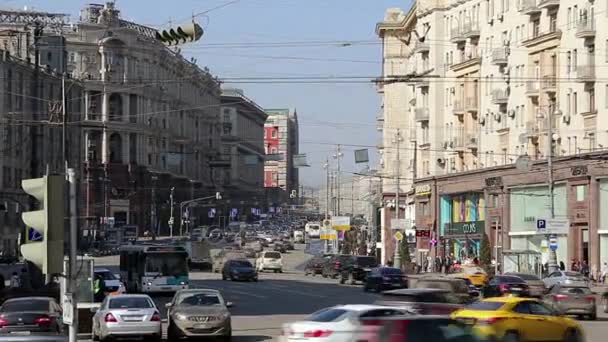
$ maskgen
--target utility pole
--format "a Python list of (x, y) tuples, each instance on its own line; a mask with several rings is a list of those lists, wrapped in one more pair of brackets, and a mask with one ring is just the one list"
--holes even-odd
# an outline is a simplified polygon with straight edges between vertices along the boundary
[(69, 187), (69, 207), (70, 229), (69, 271), (69, 287), (71, 295), (72, 309), (72, 322), (69, 326), (69, 342), (77, 342), (78, 325), (78, 321), (77, 298), (76, 294), (77, 290), (77, 239), (78, 236), (77, 229), (76, 185), (76, 177), (74, 169), (66, 169)]
[(341, 213), (341, 167), (340, 158), (344, 157), (341, 151), (341, 145), (337, 145), (337, 151), (333, 158), (337, 160), (337, 172), (336, 177), (337, 189), (336, 187), (337, 193), (337, 203), (336, 214), (338, 217)]
[(326, 196), (325, 215), (325, 219), (328, 219), (330, 200), (330, 189), (329, 191), (330, 183), (330, 173), (329, 162), (329, 158), (327, 158), (325, 163), (323, 167), (326, 171)]
[[(548, 186), (550, 202), (550, 218), (555, 220), (554, 196), (554, 184), (552, 164), (553, 146), (553, 115), (551, 106), (547, 113), (546, 117), (548, 130), (547, 131), (547, 157), (548, 179)], [(549, 252), (548, 269), (549, 273), (559, 270), (556, 252), (553, 248), (549, 248)], [(556, 110), (556, 114), (560, 114), (557, 109)], [(551, 235), (547, 236), (550, 240)]]
[[(400, 171), (401, 167), (400, 158), (400, 144), (402, 140), (401, 133), (399, 128), (397, 128), (397, 132), (395, 137), (393, 141), (396, 145), (396, 158), (397, 162), (396, 179), (395, 203), (396, 215), (396, 224), (400, 225), (399, 219), (400, 215)], [(395, 246), (393, 259), (394, 267), (397, 268), (401, 268), (401, 257), (399, 249), (399, 241), (395, 240)], [(394, 229), (401, 229), (401, 227), (391, 227)]]
[[(30, 137), (32, 149), (30, 159), (30, 175), (32, 178), (36, 178), (40, 176), (38, 172), (39, 167), (38, 163), (40, 158), (40, 154), (38, 140), (40, 132), (40, 127), (37, 121), (40, 119), (39, 98), (39, 66), (40, 62), (39, 55), (39, 40), (43, 33), (43, 27), (41, 23), (35, 21), (34, 26), (33, 42), (34, 52), (34, 67), (33, 78), (31, 84), (31, 98), (35, 100), (32, 103), (32, 119), (34, 123), (30, 128)], [(30, 198), (30, 207), (34, 207), (34, 202), (33, 198)]]
[(173, 237), (174, 217), (174, 192), (175, 188), (173, 186), (170, 190), (170, 218), (169, 222), (170, 230), (170, 237)]
[(67, 141), (67, 119), (66, 98), (65, 75), (63, 72), (62, 77), (62, 152), (66, 174), (68, 169), (68, 162)]

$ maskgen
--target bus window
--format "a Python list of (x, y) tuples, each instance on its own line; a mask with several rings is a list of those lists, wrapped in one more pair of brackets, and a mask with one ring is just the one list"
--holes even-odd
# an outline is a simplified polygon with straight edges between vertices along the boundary
[(148, 254), (146, 262), (146, 272), (155, 273), (159, 273), (164, 276), (177, 276), (188, 275), (187, 264), (181, 254)]

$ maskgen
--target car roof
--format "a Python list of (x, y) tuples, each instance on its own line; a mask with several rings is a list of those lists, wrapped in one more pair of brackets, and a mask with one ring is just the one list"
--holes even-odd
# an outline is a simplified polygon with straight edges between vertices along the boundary
[(517, 303), (525, 301), (538, 301), (532, 298), (512, 297), (492, 297), (490, 298), (485, 298), (480, 301), (484, 302), (488, 302), (505, 303), (505, 304), (510, 303)]
[(151, 297), (149, 295), (145, 294), (121, 294), (117, 295), (114, 295), (109, 298), (111, 299), (130, 298), (144, 298), (151, 299)]
[(101, 268), (95, 267), (94, 270), (94, 272), (112, 272), (109, 269), (105, 268)]
[(388, 309), (386, 308), (394, 309), (394, 307), (387, 306), (383, 305), (363, 304), (348, 304), (346, 305), (340, 305), (332, 307), (334, 309), (341, 309), (349, 311), (354, 311), (358, 312), (370, 310), (375, 309)]
[(385, 291), (384, 290), (383, 294), (392, 295), (412, 295), (430, 293), (449, 293), (450, 291), (442, 289), (426, 288), (418, 288), (414, 289), (401, 289)]
[(220, 291), (215, 289), (210, 289), (201, 288), (197, 289), (188, 289), (180, 290), (176, 293), (201, 293), (216, 294), (220, 294)]
[(7, 299), (4, 303), (11, 301), (36, 300), (40, 300), (55, 301), (55, 299), (51, 297), (39, 296), (31, 296), (27, 297), (21, 297), (11, 298)]

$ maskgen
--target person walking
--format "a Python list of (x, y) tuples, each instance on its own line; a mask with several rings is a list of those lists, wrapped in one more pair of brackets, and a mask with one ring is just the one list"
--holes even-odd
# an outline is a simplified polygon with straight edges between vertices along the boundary
[(105, 284), (104, 280), (102, 279), (101, 275), (97, 274), (95, 275), (94, 286), (94, 298), (95, 302), (101, 302), (104, 300), (106, 291)]
[(605, 261), (601, 269), (601, 273), (600, 277), (601, 283), (605, 283), (608, 275), (608, 263), (606, 262)]

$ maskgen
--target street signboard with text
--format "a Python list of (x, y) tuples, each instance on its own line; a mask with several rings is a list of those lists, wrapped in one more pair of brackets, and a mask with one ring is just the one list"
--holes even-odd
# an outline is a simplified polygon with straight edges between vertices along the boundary
[(350, 222), (350, 217), (346, 216), (335, 216), (331, 218), (332, 222), (332, 227), (334, 230), (343, 231), (347, 231), (351, 229)]
[(536, 222), (537, 232), (545, 234), (567, 234), (570, 226), (569, 220), (565, 219), (537, 219)]

